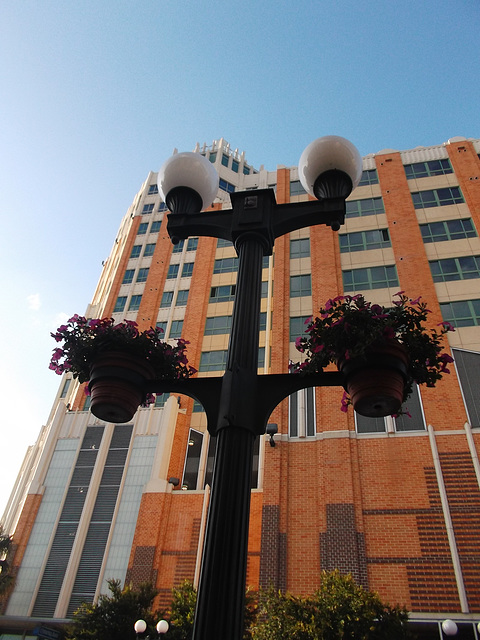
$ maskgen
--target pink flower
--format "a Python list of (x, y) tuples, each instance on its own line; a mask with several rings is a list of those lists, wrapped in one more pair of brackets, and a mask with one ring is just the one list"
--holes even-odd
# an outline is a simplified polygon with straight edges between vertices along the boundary
[(384, 328), (383, 332), (383, 336), (387, 339), (391, 339), (395, 338), (395, 332), (393, 328), (389, 326), (388, 326)]

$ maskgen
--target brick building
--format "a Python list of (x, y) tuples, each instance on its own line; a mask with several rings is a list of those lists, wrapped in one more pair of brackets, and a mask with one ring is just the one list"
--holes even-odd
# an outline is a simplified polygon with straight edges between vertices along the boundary
[[(321, 569), (341, 568), (389, 601), (406, 605), (427, 637), (439, 637), (438, 624), (448, 616), (459, 623), (459, 637), (478, 638), (474, 624), (480, 620), (480, 406), (480, 158), (480, 141), (454, 138), (443, 144), (404, 151), (385, 150), (364, 157), (362, 181), (348, 199), (346, 223), (337, 234), (326, 227), (307, 228), (277, 239), (273, 256), (264, 258), (259, 365), (259, 373), (286, 373), (289, 360), (300, 359), (293, 342), (304, 330), (304, 321), (328, 299), (344, 292), (363, 292), (369, 300), (386, 306), (399, 289), (428, 301), (435, 323), (448, 319), (457, 329), (448, 337), (456, 365), (435, 389), (417, 389), (408, 404), (412, 417), (369, 419), (339, 410), (342, 391), (337, 388), (304, 389), (277, 406), (269, 421), (278, 425), (275, 448), (269, 446), (267, 437), (258, 437), (253, 471), (247, 583), (253, 587), (273, 585), (297, 593), (310, 593), (318, 586)], [(67, 375), (62, 381), (49, 421), (26, 457), (3, 519), (7, 531), (14, 534), (16, 586), (5, 606), (0, 630), (14, 635), (47, 619), (51, 625), (70, 617), (83, 599), (91, 601), (106, 589), (107, 578), (131, 582), (154, 581), (160, 591), (160, 604), (167, 603), (171, 588), (185, 579), (197, 580), (214, 456), (214, 439), (209, 437), (201, 404), (186, 396), (157, 396), (155, 405), (138, 411), (130, 425), (105, 424), (91, 414), (82, 388)], [(166, 208), (157, 191), (156, 174), (151, 172), (125, 215), (86, 316), (136, 320), (142, 329), (159, 323), (168, 339), (187, 337), (189, 360), (203, 376), (220, 375), (225, 365), (238, 262), (232, 245), (212, 238), (191, 238), (173, 247), (166, 231)], [(230, 207), (230, 191), (273, 187), (279, 203), (308, 199), (299, 182), (297, 168), (255, 169), (222, 139), (194, 150), (207, 156), (220, 173), (220, 189), (213, 208)]]

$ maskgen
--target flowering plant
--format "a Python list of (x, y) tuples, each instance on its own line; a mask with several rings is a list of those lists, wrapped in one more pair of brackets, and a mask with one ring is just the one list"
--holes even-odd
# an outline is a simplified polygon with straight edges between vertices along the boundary
[[(319, 317), (307, 319), (306, 336), (297, 338), (296, 348), (307, 356), (304, 362), (291, 365), (292, 372), (313, 373), (318, 372), (331, 363), (364, 358), (367, 351), (373, 346), (385, 344), (391, 340), (397, 340), (404, 348), (408, 356), (407, 379), (404, 390), (404, 401), (413, 391), (413, 382), (433, 387), (444, 373), (449, 373), (447, 365), (454, 360), (446, 353), (442, 352), (442, 336), (449, 331), (454, 331), (453, 326), (447, 322), (442, 322), (438, 325), (441, 329), (426, 329), (425, 324), (430, 311), (420, 297), (413, 301), (401, 291), (394, 296), (392, 308), (370, 303), (360, 294), (353, 296), (347, 295), (328, 300), (324, 307), (320, 309)], [(347, 403), (344, 398), (343, 404), (345, 408)]]
[(65, 324), (59, 327), (56, 332), (50, 334), (58, 342), (63, 342), (62, 346), (54, 349), (49, 368), (60, 375), (68, 371), (82, 383), (90, 380), (91, 366), (100, 355), (117, 350), (144, 358), (152, 368), (156, 379), (177, 379), (188, 378), (197, 371), (188, 364), (185, 352), (188, 342), (179, 338), (175, 346), (163, 341), (161, 337), (163, 330), (159, 328), (151, 328), (139, 333), (137, 323), (129, 320), (116, 324), (112, 318), (94, 319), (87, 319), (76, 314)]

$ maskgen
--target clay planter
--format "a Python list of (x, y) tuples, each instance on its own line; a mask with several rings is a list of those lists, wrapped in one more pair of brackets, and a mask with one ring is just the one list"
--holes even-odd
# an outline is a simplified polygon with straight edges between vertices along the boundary
[(389, 341), (385, 344), (371, 347), (364, 355), (364, 357), (338, 361), (338, 367), (346, 379), (344, 386), (349, 395), (355, 411), (361, 415), (368, 417), (382, 417), (396, 414), (400, 409), (403, 400), (405, 383), (407, 379), (408, 356), (402, 345), (395, 341)]
[(118, 423), (125, 423), (130, 421), (139, 407), (145, 400), (145, 382), (154, 378), (154, 373), (147, 361), (139, 357), (119, 351), (112, 351), (101, 355), (92, 366), (90, 380), (88, 385), (91, 397), (90, 411), (98, 418), (107, 422)]

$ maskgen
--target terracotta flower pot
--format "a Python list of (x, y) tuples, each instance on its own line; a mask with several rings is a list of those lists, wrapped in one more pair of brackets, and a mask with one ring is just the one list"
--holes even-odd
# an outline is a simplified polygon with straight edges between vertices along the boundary
[(400, 409), (403, 399), (405, 383), (407, 379), (407, 372), (408, 356), (402, 345), (395, 341), (389, 340), (386, 344), (373, 346), (365, 353), (364, 357), (338, 361), (338, 367), (345, 377), (345, 388), (349, 395), (355, 411), (361, 415), (368, 417), (383, 417), (389, 415), (396, 414)]
[(124, 423), (130, 421), (139, 407), (145, 400), (145, 382), (154, 377), (154, 373), (148, 362), (143, 359), (130, 354), (119, 351), (112, 351), (101, 355), (91, 368), (90, 380), (88, 385), (91, 397), (90, 411), (98, 418), (105, 421), (115, 423)]

